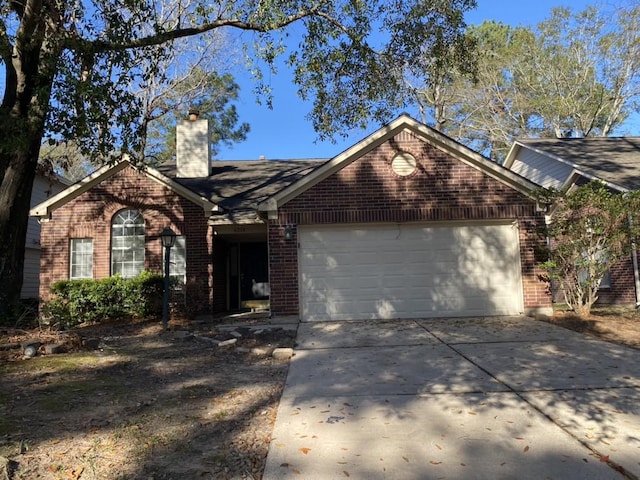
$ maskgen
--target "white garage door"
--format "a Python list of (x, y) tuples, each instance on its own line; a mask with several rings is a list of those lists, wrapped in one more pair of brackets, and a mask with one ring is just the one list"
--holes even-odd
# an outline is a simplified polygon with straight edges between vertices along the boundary
[(299, 226), (299, 256), (301, 316), (304, 321), (317, 321), (358, 319), (480, 316), (517, 314), (523, 311), (518, 232), (514, 225), (430, 226), (421, 224), (386, 224), (382, 225), (312, 227)]

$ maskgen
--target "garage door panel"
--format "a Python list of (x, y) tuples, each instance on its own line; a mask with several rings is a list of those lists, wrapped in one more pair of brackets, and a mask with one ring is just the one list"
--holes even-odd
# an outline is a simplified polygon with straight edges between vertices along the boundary
[(445, 316), (489, 315), (515, 314), (522, 312), (522, 292), (517, 229), (511, 225), (488, 225), (436, 227), (412, 224), (397, 225), (376, 225), (349, 227), (299, 227), (299, 249), (301, 312), (303, 320), (333, 320), (367, 318), (407, 318)]

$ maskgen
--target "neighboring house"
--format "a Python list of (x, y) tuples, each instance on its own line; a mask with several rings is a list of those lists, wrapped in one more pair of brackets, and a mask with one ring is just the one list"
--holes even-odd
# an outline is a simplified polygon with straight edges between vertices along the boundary
[(354, 319), (480, 316), (551, 312), (551, 300), (534, 254), (545, 241), (538, 233), (546, 218), (531, 195), (538, 186), (404, 114), (334, 158), (327, 160), (209, 162), (206, 120), (185, 121), (178, 127), (177, 164), (137, 171), (127, 162), (106, 166), (30, 211), (42, 220), (42, 298), (48, 298), (51, 282), (65, 278), (104, 277), (117, 273), (132, 275), (143, 269), (162, 271), (162, 254), (159, 234), (166, 225), (179, 234), (180, 270), (171, 273), (184, 278), (187, 301), (206, 312), (231, 310), (268, 296), (272, 317), (295, 317), (307, 321)]
[[(40, 257), (40, 224), (37, 218), (31, 217), (28, 221), (27, 231), (25, 245), (25, 250), (23, 274), (23, 281), (20, 298), (25, 300), (28, 299), (37, 299), (39, 295)], [(30, 203), (31, 208), (45, 201), (52, 196), (60, 192), (70, 185), (70, 182), (63, 178), (58, 176), (46, 176), (38, 173), (34, 181)]]
[[(518, 174), (545, 188), (562, 189), (596, 180), (603, 182), (615, 191), (622, 192), (634, 191), (640, 189), (640, 138), (626, 137), (589, 137), (585, 138), (533, 139), (519, 140), (514, 143), (504, 163), (505, 167)], [(623, 305), (640, 304), (640, 279), (637, 253), (635, 249), (629, 259), (614, 266), (601, 285), (599, 293), (599, 304), (619, 304)]]

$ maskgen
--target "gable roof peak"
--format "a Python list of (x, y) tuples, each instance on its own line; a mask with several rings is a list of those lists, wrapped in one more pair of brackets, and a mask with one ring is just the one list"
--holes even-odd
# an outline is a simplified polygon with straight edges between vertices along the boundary
[(452, 139), (446, 135), (425, 124), (418, 121), (405, 112), (397, 117), (357, 143), (315, 169), (307, 175), (259, 204), (257, 210), (265, 212), (276, 212), (279, 207), (343, 168), (355, 161), (401, 132), (407, 130), (423, 141), (456, 157), (460, 160), (507, 184), (529, 195), (536, 187), (534, 183), (512, 172), (477, 152)]
[(179, 195), (202, 207), (204, 211), (205, 216), (209, 216), (212, 211), (218, 211), (218, 205), (201, 196), (151, 167), (147, 166), (142, 169), (135, 166), (128, 159), (124, 158), (114, 165), (104, 165), (86, 177), (71, 185), (57, 194), (32, 208), (29, 212), (30, 216), (45, 218), (49, 218), (52, 212), (104, 181), (110, 178), (126, 168), (131, 168), (157, 182), (169, 188)]

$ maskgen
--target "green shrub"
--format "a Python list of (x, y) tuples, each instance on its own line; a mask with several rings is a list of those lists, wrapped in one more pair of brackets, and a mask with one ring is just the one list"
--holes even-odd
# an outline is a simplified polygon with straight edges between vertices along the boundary
[(91, 323), (122, 318), (141, 318), (160, 314), (162, 309), (163, 277), (158, 274), (145, 271), (135, 277), (127, 279), (117, 276), (95, 280), (90, 279), (82, 280), (65, 280), (54, 283), (50, 290), (55, 296), (42, 306), (42, 314), (47, 323), (68, 327), (83, 323)]

